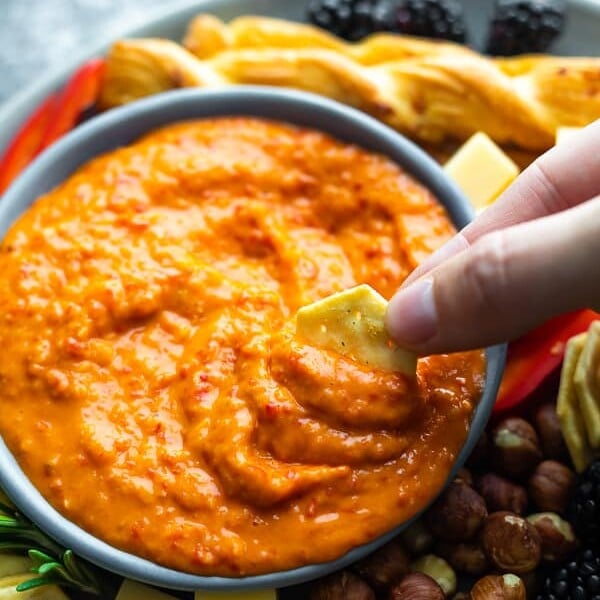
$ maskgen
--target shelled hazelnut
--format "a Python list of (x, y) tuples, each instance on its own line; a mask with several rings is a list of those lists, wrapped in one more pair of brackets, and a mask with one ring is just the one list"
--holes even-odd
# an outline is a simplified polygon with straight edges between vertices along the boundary
[(424, 523), (422, 519), (418, 519), (405, 529), (400, 536), (405, 548), (414, 556), (418, 556), (428, 552), (433, 547), (434, 541), (434, 537)]
[(433, 554), (429, 554), (422, 557), (415, 561), (411, 565), (411, 571), (425, 574), (432, 578), (439, 586), (443, 591), (446, 596), (453, 594), (456, 590), (457, 586), (457, 579), (456, 574), (450, 565), (442, 558)]
[(444, 600), (446, 597), (443, 591), (437, 583), (430, 577), (422, 573), (411, 573), (404, 578), (390, 590), (389, 596), (389, 600)]
[(505, 572), (512, 572), (518, 574), (526, 573), (536, 568), (541, 561), (541, 540), (536, 528), (521, 517), (513, 513), (503, 511), (490, 514), (484, 524), (482, 534), (482, 543), (485, 554), (493, 567)]
[(517, 576), (513, 574), (506, 574), (502, 575), (490, 575), (483, 578), (476, 582), (471, 592), (470, 596), (471, 600), (526, 600), (526, 590), (523, 581)]
[(478, 440), (466, 463), (467, 468), (472, 469), (481, 469), (486, 467), (489, 461), (490, 455), (490, 439), (488, 434), (485, 430)]
[(547, 460), (540, 463), (536, 468), (529, 480), (528, 486), (530, 497), (540, 511), (564, 514), (576, 481), (576, 476), (574, 472), (562, 463), (552, 460)]
[(556, 409), (556, 404), (553, 402), (547, 402), (538, 407), (534, 415), (534, 423), (538, 433), (544, 457), (548, 459), (561, 460), (567, 460), (568, 453), (557, 414)]
[(442, 557), (456, 570), (460, 572), (472, 575), (480, 575), (484, 573), (489, 565), (485, 554), (481, 545), (476, 542), (463, 542), (459, 543), (439, 542), (436, 546), (436, 552)]
[(476, 480), (475, 486), (477, 490), (483, 498), (490, 512), (501, 511), (509, 511), (521, 515), (525, 512), (528, 502), (527, 492), (525, 488), (510, 481), (509, 480), (494, 473), (485, 473)]
[(508, 417), (501, 421), (492, 431), (492, 461), (496, 469), (507, 476), (518, 478), (528, 475), (542, 459), (542, 453), (537, 433), (531, 424), (519, 417)]
[(402, 543), (398, 539), (394, 539), (369, 556), (357, 563), (354, 568), (357, 573), (371, 585), (378, 590), (389, 587), (398, 582), (409, 572), (410, 558)]
[(535, 569), (535, 570), (525, 573), (519, 575), (525, 587), (526, 593), (526, 598), (535, 598), (539, 590), (540, 578), (540, 569)]
[(577, 549), (577, 540), (571, 525), (555, 513), (546, 512), (529, 515), (526, 520), (535, 527), (540, 537), (541, 543), (542, 559), (547, 562), (554, 563), (562, 562)]
[(480, 528), (487, 515), (487, 510), (484, 500), (474, 489), (462, 482), (452, 482), (426, 514), (425, 520), (432, 533), (440, 539), (448, 541), (466, 541), (475, 535)]
[(465, 483), (466, 485), (473, 486), (473, 477), (470, 470), (463, 466), (458, 472), (455, 478), (455, 481)]
[(352, 573), (348, 571), (341, 571), (319, 580), (312, 588), (310, 594), (310, 600), (375, 600), (375, 594), (368, 584)]

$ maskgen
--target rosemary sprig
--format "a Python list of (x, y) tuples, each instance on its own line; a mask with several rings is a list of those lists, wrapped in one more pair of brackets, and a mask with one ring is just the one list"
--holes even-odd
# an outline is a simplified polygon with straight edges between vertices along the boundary
[(100, 571), (82, 559), (75, 557), (72, 551), (62, 547), (50, 539), (30, 521), (13, 507), (0, 501), (0, 551), (7, 551), (28, 555), (32, 562), (32, 578), (17, 585), (17, 591), (24, 591), (46, 585), (56, 585), (76, 590), (80, 592), (105, 598), (114, 597), (115, 591), (110, 583), (110, 578), (100, 576)]
[(84, 593), (100, 596), (102, 595), (101, 585), (100, 581), (89, 567), (85, 566), (82, 561), (76, 559), (71, 550), (64, 551), (59, 562), (55, 558), (38, 550), (30, 549), (28, 554), (34, 565), (32, 570), (37, 576), (19, 584), (16, 589), (21, 592), (45, 585), (52, 584), (77, 590)]

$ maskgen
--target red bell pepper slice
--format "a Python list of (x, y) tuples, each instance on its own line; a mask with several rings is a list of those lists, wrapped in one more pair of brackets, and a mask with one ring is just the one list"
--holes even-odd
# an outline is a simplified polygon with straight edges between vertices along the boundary
[(8, 146), (6, 151), (0, 160), (0, 195), (9, 185), (16, 177), (33, 159), (38, 153), (49, 124), (56, 108), (57, 96), (53, 94), (44, 101), (24, 124)]
[(0, 193), (1, 195), (22, 170), (43, 150), (75, 126), (79, 117), (84, 110), (96, 102), (99, 92), (105, 66), (105, 59), (93, 59), (86, 63), (76, 71), (59, 94), (53, 94), (42, 103), (20, 129), (0, 160)]
[(558, 316), (548, 321), (509, 345), (506, 366), (497, 399), (494, 408), (494, 412), (500, 412), (514, 407), (522, 402), (562, 363), (566, 342), (572, 337), (587, 330), (592, 322), (600, 319), (600, 313), (587, 309), (583, 309), (573, 312)]
[(101, 59), (93, 59), (84, 64), (71, 78), (63, 89), (59, 99), (59, 103), (53, 119), (50, 123), (41, 144), (40, 150), (44, 149), (74, 127), (81, 113), (95, 103), (99, 95), (101, 82), (105, 67), (105, 61)]

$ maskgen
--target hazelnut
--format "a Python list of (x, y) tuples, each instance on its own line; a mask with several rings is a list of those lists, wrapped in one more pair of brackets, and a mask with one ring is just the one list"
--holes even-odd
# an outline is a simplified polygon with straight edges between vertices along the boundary
[(542, 459), (542, 454), (537, 434), (532, 426), (522, 418), (516, 417), (510, 417), (503, 420), (492, 430), (492, 461), (498, 471), (510, 477), (522, 477), (528, 475)]
[(436, 552), (445, 559), (446, 559), (451, 566), (458, 571), (472, 575), (479, 575), (485, 572), (488, 566), (488, 562), (483, 549), (480, 544), (472, 542), (453, 543), (441, 542), (436, 545)]
[(401, 582), (395, 585), (390, 591), (389, 596), (389, 600), (444, 600), (446, 596), (438, 584), (430, 577), (421, 573), (412, 573), (403, 578)]
[(410, 558), (403, 545), (398, 539), (394, 539), (355, 565), (355, 569), (357, 573), (376, 589), (386, 588), (398, 582), (409, 572)]
[(529, 572), (537, 567), (541, 559), (541, 540), (536, 528), (518, 515), (508, 512), (496, 512), (489, 515), (484, 524), (482, 534), (482, 544), (485, 553), (492, 566), (502, 571), (520, 574)]
[(486, 467), (489, 462), (490, 452), (490, 440), (487, 432), (484, 431), (478, 440), (466, 463), (466, 466), (472, 469), (482, 469)]
[(513, 574), (505, 574), (503, 575), (491, 575), (484, 577), (475, 583), (470, 596), (472, 600), (526, 600), (526, 590), (523, 581), (517, 576)]
[(573, 471), (563, 464), (553, 460), (548, 460), (540, 463), (530, 477), (528, 486), (530, 497), (540, 511), (547, 512), (564, 513), (571, 496), (576, 480), (576, 477)]
[(453, 594), (456, 590), (457, 584), (457, 578), (455, 573), (451, 566), (442, 558), (432, 554), (421, 557), (411, 564), (411, 571), (425, 574), (432, 578), (439, 586), (443, 591), (446, 596)]
[(534, 421), (539, 437), (544, 456), (548, 459), (563, 460), (567, 459), (568, 454), (557, 413), (555, 402), (547, 402), (538, 407), (534, 415)]
[(340, 571), (320, 580), (311, 588), (310, 600), (375, 600), (375, 594), (368, 584), (355, 575), (347, 571)]
[(434, 541), (433, 535), (431, 533), (424, 524), (423, 520), (420, 519), (413, 522), (402, 532), (401, 537), (403, 544), (410, 553), (416, 556), (421, 555), (429, 551), (433, 545)]
[(465, 483), (466, 485), (473, 486), (473, 478), (471, 473), (469, 469), (462, 467), (458, 472), (455, 478), (455, 481)]
[(466, 541), (476, 534), (487, 515), (487, 510), (483, 498), (471, 487), (461, 482), (452, 482), (428, 511), (425, 516), (426, 523), (433, 534), (440, 539), (448, 541)]
[(571, 524), (563, 519), (555, 513), (547, 512), (542, 513), (532, 514), (527, 517), (527, 521), (535, 527), (541, 539), (542, 560), (552, 563), (557, 563), (562, 562), (577, 549), (577, 540), (573, 530)]
[(543, 574), (540, 569), (536, 569), (527, 573), (522, 574), (519, 576), (523, 582), (526, 590), (526, 598), (535, 598), (537, 593), (540, 591), (540, 583), (543, 583), (543, 577), (539, 576)]
[(509, 511), (520, 515), (524, 513), (528, 503), (527, 493), (525, 488), (493, 473), (486, 473), (477, 479), (476, 488), (483, 498), (490, 512), (501, 511)]

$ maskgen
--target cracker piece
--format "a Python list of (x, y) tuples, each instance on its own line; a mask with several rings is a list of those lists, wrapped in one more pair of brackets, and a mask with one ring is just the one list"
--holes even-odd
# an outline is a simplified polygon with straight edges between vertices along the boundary
[(0, 578), (26, 573), (31, 573), (32, 563), (31, 559), (27, 556), (23, 556), (17, 555), (0, 553)]
[(578, 396), (574, 381), (574, 374), (588, 333), (583, 333), (571, 338), (567, 343), (561, 373), (557, 404), (557, 413), (565, 441), (577, 472), (583, 471), (593, 458), (593, 451), (589, 444), (586, 428), (580, 409)]
[(35, 574), (34, 575), (31, 571), (3, 577), (0, 577), (0, 600), (69, 600), (65, 593), (57, 586), (53, 585), (32, 588), (28, 590), (20, 592), (16, 590), (17, 585), (34, 578)]
[(595, 321), (589, 328), (574, 374), (574, 383), (578, 398), (581, 412), (587, 432), (587, 437), (592, 448), (600, 450), (600, 321)]
[(399, 347), (390, 339), (385, 327), (385, 315), (388, 302), (366, 283), (334, 294), (300, 309), (296, 316), (296, 334), (311, 344), (330, 350), (374, 368), (392, 371), (398, 371), (411, 376), (415, 376), (417, 357), (414, 353)]

